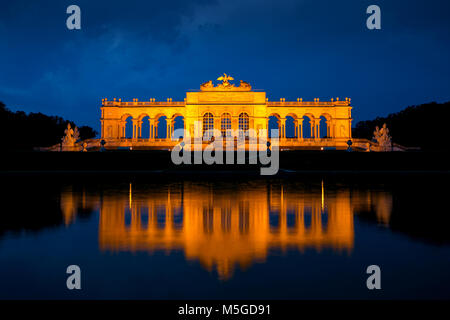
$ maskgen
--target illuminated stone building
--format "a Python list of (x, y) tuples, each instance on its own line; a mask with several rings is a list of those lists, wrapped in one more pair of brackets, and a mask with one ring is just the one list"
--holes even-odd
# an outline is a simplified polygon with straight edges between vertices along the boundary
[[(215, 86), (211, 80), (201, 85), (200, 90), (187, 92), (184, 101), (174, 101), (170, 98), (165, 101), (157, 101), (153, 98), (146, 101), (124, 101), (115, 98), (111, 101), (103, 98), (101, 110), (101, 136), (107, 147), (172, 147), (178, 142), (171, 139), (176, 128), (186, 129), (192, 139), (199, 136), (210, 137), (213, 129), (219, 130), (224, 137), (232, 130), (243, 132), (253, 129), (257, 132), (262, 129), (278, 129), (280, 140), (280, 147), (295, 148), (310, 148), (327, 147), (341, 149), (347, 147), (347, 141), (351, 139), (352, 109), (349, 98), (340, 101), (338, 97), (329, 101), (321, 101), (317, 98), (312, 101), (304, 101), (300, 98), (295, 101), (269, 101), (266, 92), (252, 89), (251, 85), (241, 80), (239, 86), (232, 83), (233, 78), (225, 74), (218, 78), (222, 82)], [(194, 129), (197, 121), (199, 130)]]

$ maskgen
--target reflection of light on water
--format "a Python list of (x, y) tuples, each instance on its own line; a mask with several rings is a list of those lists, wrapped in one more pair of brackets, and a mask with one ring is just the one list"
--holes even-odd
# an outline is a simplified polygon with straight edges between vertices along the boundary
[(129, 207), (131, 210), (132, 202), (132, 183), (130, 183), (129, 188)]
[(321, 184), (321, 207), (323, 213), (324, 210), (324, 184), (322, 179)]
[[(216, 269), (221, 279), (226, 279), (232, 276), (234, 270), (237, 264), (243, 269), (258, 261), (264, 261), (270, 249), (296, 249), (300, 251), (310, 248), (317, 250), (328, 248), (338, 251), (351, 252), (354, 244), (353, 213), (355, 209), (354, 199), (359, 207), (366, 198), (365, 194), (356, 197), (347, 190), (338, 190), (327, 196), (327, 210), (325, 210), (324, 184), (322, 180), (321, 190), (310, 191), (296, 185), (277, 186), (263, 183), (241, 186), (237, 184), (223, 188), (187, 182), (173, 185), (168, 189), (156, 187), (144, 190), (133, 189), (130, 182), (128, 199), (120, 193), (104, 193), (99, 204), (100, 208), (99, 227), (99, 246), (102, 251), (161, 251), (182, 250), (188, 260), (198, 260), (208, 270)], [(77, 205), (71, 194), (63, 195), (69, 201), (62, 201), (69, 216), (76, 208), (68, 208)], [(388, 203), (385, 193), (375, 197), (381, 205)], [(385, 216), (388, 210), (378, 210)]]

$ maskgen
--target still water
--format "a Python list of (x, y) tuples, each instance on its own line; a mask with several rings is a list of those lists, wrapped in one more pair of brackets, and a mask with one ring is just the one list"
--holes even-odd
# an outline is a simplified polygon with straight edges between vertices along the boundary
[[(336, 176), (324, 175), (269, 179), (237, 177), (171, 177), (157, 176), (135, 177), (41, 177), (2, 177), (2, 208), (0, 216), (0, 299), (337, 299), (363, 299), (450, 298), (450, 246), (448, 190), (437, 183), (448, 176)], [(82, 291), (66, 289), (66, 267), (73, 264), (80, 266), (82, 274)], [(381, 267), (381, 290), (369, 291), (366, 286), (366, 267), (374, 264)]]

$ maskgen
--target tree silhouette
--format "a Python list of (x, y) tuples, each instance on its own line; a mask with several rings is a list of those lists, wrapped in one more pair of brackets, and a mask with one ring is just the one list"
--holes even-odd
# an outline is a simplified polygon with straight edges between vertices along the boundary
[(448, 120), (450, 117), (450, 102), (440, 104), (434, 102), (417, 106), (411, 106), (397, 113), (390, 114), (386, 117), (377, 117), (376, 119), (359, 122), (353, 130), (353, 138), (363, 138), (371, 140), (376, 126), (381, 127), (385, 122), (389, 129), (393, 142), (409, 147), (419, 147), (423, 150), (428, 151), (450, 151), (450, 145), (447, 140), (448, 132)]
[[(41, 113), (31, 113), (27, 114), (22, 111), (13, 112), (6, 108), (5, 104), (0, 101), (0, 138), (2, 142), (1, 148), (11, 150), (30, 150), (36, 147), (48, 147), (60, 143), (68, 122), (74, 128), (76, 123), (69, 121), (57, 116), (48, 116)], [(81, 139), (86, 139), (93, 138), (98, 134), (91, 127), (83, 126), (79, 128)]]

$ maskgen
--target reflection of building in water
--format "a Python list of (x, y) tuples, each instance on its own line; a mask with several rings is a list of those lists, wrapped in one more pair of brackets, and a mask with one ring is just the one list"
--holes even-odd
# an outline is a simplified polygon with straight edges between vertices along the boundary
[(317, 194), (271, 187), (264, 184), (257, 186), (246, 187), (241, 190), (232, 189), (220, 192), (207, 185), (202, 186), (186, 183), (181, 186), (149, 195), (131, 191), (132, 197), (104, 196), (101, 204), (99, 233), (100, 249), (105, 250), (150, 251), (179, 249), (184, 251), (187, 259), (197, 259), (210, 270), (216, 265), (219, 275), (223, 278), (230, 276), (234, 265), (238, 263), (243, 269), (253, 261), (264, 260), (268, 250), (274, 248), (286, 249), (290, 247), (302, 250), (308, 247), (319, 249), (326, 247), (351, 250), (353, 246), (353, 219), (348, 192), (340, 192), (327, 199), (323, 205), (320, 190)]
[(366, 191), (352, 191), (342, 188), (330, 191), (319, 188), (308, 190), (296, 184), (279, 185), (260, 181), (246, 184), (203, 184), (186, 182), (174, 185), (146, 187), (138, 189), (133, 184), (114, 192), (103, 191), (100, 198), (81, 192), (63, 191), (61, 198), (61, 204), (67, 224), (71, 223), (82, 208), (100, 206), (99, 225), (99, 246), (102, 251), (159, 251), (182, 250), (188, 260), (197, 260), (209, 270), (216, 268), (220, 278), (225, 279), (232, 275), (234, 267), (238, 264), (244, 268), (257, 261), (263, 261), (271, 249), (285, 250), (293, 247), (302, 251), (308, 248), (319, 250), (326, 248), (337, 250), (352, 251), (354, 239), (353, 212), (376, 212), (378, 221), (385, 223), (389, 221), (392, 203), (391, 195), (387, 193)]
[(356, 190), (352, 192), (352, 206), (354, 213), (368, 213), (373, 214), (379, 224), (386, 226), (390, 225), (389, 224), (392, 211), (393, 201), (391, 194), (383, 191), (366, 191)]
[(84, 189), (80, 190), (73, 190), (73, 187), (67, 187), (62, 190), (61, 195), (60, 204), (63, 215), (64, 224), (67, 226), (75, 222), (77, 215), (84, 212), (93, 212), (94, 208), (98, 206), (98, 197), (92, 195), (88, 193)]

